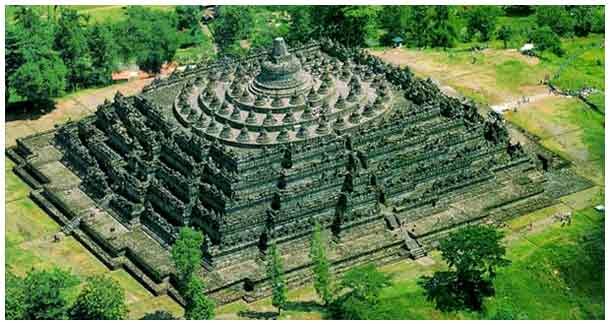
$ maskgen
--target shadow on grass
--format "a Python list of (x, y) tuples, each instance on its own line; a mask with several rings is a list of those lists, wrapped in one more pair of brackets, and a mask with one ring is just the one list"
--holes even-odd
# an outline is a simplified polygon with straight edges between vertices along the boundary
[[(287, 302), (284, 306), (283, 311), (303, 312), (305, 313), (310, 312), (319, 312), (322, 316), (326, 315), (326, 308), (322, 305), (317, 302), (313, 301), (299, 301), (295, 302)], [(263, 320), (273, 320), (278, 319), (279, 315), (276, 311), (270, 312), (262, 312), (250, 310), (242, 310), (237, 313), (238, 316), (243, 318)]]
[(275, 312), (261, 312), (249, 310), (244, 310), (246, 311), (239, 311), (237, 314), (239, 317), (251, 319), (264, 320), (273, 320), (277, 319), (279, 313)]
[(23, 101), (9, 103), (6, 108), (6, 122), (24, 120), (36, 120), (55, 109), (55, 104), (51, 99), (46, 101), (39, 102)]
[(324, 306), (315, 301), (297, 301), (293, 302), (287, 302), (284, 307), (285, 310), (303, 312), (311, 312), (315, 311), (316, 312), (325, 313), (326, 309)]

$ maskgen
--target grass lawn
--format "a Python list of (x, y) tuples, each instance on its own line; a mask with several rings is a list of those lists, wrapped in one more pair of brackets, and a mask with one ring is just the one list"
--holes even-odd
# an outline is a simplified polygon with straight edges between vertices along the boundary
[(450, 86), (463, 95), (472, 98), (477, 102), (484, 105), (492, 105), (515, 99), (540, 93), (544, 89), (538, 82), (553, 71), (540, 64), (538, 59), (521, 55), (516, 50), (488, 49), (474, 53), (467, 51), (453, 50), (443, 51), (436, 49), (417, 50), (413, 49), (389, 49), (372, 51), (374, 54), (392, 63), (400, 65), (406, 65), (417, 75), (423, 77), (430, 77), (445, 85)]
[[(88, 14), (91, 18), (90, 23), (98, 22), (114, 22), (119, 21), (125, 18), (125, 9), (127, 5), (64, 5), (60, 6), (74, 9), (84, 14)], [(5, 14), (7, 18), (7, 21), (12, 21), (14, 14), (18, 7), (15, 5), (5, 6)], [(30, 6), (41, 12), (43, 15), (47, 15), (50, 11), (53, 15), (53, 6), (43, 5), (45, 6)], [(149, 8), (159, 10), (172, 10), (176, 6), (168, 5), (150, 5)]]
[[(381, 270), (391, 275), (393, 282), (392, 286), (384, 290), (379, 304), (371, 307), (373, 317), (377, 319), (604, 319), (603, 237), (603, 216), (589, 207), (574, 213), (572, 225), (563, 227), (551, 218), (556, 212), (568, 209), (567, 205), (561, 204), (522, 216), (511, 221), (509, 225), (510, 232), (506, 240), (507, 250), (511, 265), (501, 270), (495, 281), (496, 297), (486, 299), (484, 312), (439, 312), (432, 303), (426, 300), (422, 290), (417, 283), (418, 276), (446, 268), (438, 253), (433, 251), (425, 266), (421, 262), (405, 261), (381, 267)], [(318, 302), (311, 286), (290, 291), (288, 308), (281, 314), (280, 319), (320, 319), (327, 317)], [(223, 306), (217, 310), (218, 318), (268, 318), (276, 316), (268, 298), (251, 304), (239, 302)], [(530, 223), (537, 225), (531, 231), (523, 226)], [(602, 199), (598, 191), (593, 200), (599, 203)]]
[(543, 57), (543, 63), (555, 69), (554, 73), (558, 73), (560, 75), (553, 79), (553, 83), (563, 90), (574, 89), (579, 89), (585, 87), (592, 87), (604, 91), (605, 86), (604, 77), (604, 35), (596, 34), (592, 34), (588, 36), (562, 40), (562, 47), (566, 52), (563, 56), (559, 58), (551, 54), (545, 54)]
[(605, 132), (604, 125), (604, 116), (588, 107), (578, 99), (570, 98), (552, 97), (546, 100), (530, 104), (521, 108), (516, 112), (509, 112), (505, 114), (506, 119), (540, 138), (540, 143), (561, 156), (573, 162), (576, 166), (575, 170), (599, 185), (603, 185), (604, 175), (604, 136)]
[[(80, 12), (88, 14), (91, 18), (91, 22), (114, 22), (119, 21), (125, 19), (125, 8), (128, 6), (72, 6)], [(165, 11), (172, 10), (176, 6), (164, 5), (165, 6), (157, 5), (158, 6), (153, 5), (148, 6), (144, 6), (152, 9)]]
[(125, 289), (130, 318), (139, 318), (149, 312), (159, 309), (168, 311), (177, 316), (181, 316), (183, 312), (181, 307), (177, 303), (167, 296), (154, 296), (123, 269), (111, 271), (75, 239), (71, 237), (67, 237), (56, 243), (52, 241), (52, 236), (60, 230), (60, 226), (42, 210), (28, 196), (30, 188), (12, 172), (13, 162), (5, 158), (6, 199), (5, 242), (6, 269), (11, 271), (20, 276), (25, 275), (31, 268), (44, 269), (56, 266), (70, 271), (84, 281), (86, 277), (96, 274), (106, 274), (119, 282), (121, 286)]

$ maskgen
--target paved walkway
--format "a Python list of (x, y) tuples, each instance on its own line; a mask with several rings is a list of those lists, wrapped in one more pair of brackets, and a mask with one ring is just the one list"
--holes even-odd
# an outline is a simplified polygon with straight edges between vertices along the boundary
[(545, 92), (543, 93), (539, 93), (534, 95), (526, 96), (517, 100), (510, 100), (506, 102), (495, 105), (491, 105), (490, 108), (494, 111), (501, 114), (505, 112), (510, 110), (517, 109), (517, 110), (521, 107), (546, 98), (551, 97), (558, 96), (562, 96), (557, 94), (549, 92)]
[(16, 139), (37, 133), (52, 129), (57, 124), (62, 124), (71, 120), (77, 120), (94, 113), (97, 106), (103, 103), (105, 99), (111, 100), (117, 91), (127, 96), (133, 95), (139, 93), (144, 86), (152, 82), (153, 78), (136, 80), (125, 83), (117, 84), (97, 89), (90, 89), (66, 96), (56, 100), (55, 108), (49, 112), (36, 113), (21, 111), (16, 111), (6, 112), (5, 133), (5, 146), (9, 147), (16, 144)]

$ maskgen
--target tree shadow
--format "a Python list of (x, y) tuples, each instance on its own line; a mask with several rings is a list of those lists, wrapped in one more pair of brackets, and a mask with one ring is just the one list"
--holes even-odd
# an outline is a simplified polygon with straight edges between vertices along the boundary
[(7, 104), (5, 112), (6, 123), (7, 122), (25, 120), (36, 120), (47, 114), (55, 109), (55, 102), (51, 100), (47, 100), (41, 102), (23, 101), (15, 102)]
[(244, 311), (239, 311), (237, 314), (239, 317), (252, 319), (263, 320), (273, 320), (277, 319), (279, 313), (275, 312), (261, 312), (250, 310), (246, 310)]
[(174, 315), (167, 311), (163, 310), (157, 310), (153, 312), (150, 312), (146, 314), (139, 319), (143, 320), (175, 320), (177, 319)]
[(288, 301), (284, 306), (284, 309), (287, 310), (303, 312), (312, 312), (314, 311), (323, 313), (327, 310), (324, 306), (319, 303), (315, 301), (296, 301), (292, 302)]

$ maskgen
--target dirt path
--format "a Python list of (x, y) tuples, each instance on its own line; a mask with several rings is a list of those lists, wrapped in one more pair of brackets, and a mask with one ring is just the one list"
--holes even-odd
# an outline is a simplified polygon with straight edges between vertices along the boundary
[[(476, 52), (434, 51), (406, 49), (389, 49), (380, 51), (369, 51), (374, 55), (389, 63), (401, 66), (407, 66), (415, 75), (425, 78), (430, 77), (441, 85), (441, 90), (445, 91), (447, 87), (451, 87), (461, 94), (490, 105), (500, 105), (506, 102), (515, 101), (523, 96), (530, 97), (547, 92), (547, 87), (538, 84), (538, 80), (543, 78), (543, 70), (538, 67), (538, 59), (525, 56), (513, 50), (488, 49)], [(503, 70), (498, 68), (506, 65), (516, 64), (527, 71), (528, 77), (518, 76), (523, 81), (517, 85), (514, 81), (506, 79)], [(455, 91), (451, 91), (448, 95), (454, 95)]]
[(71, 120), (77, 120), (94, 113), (97, 106), (103, 103), (105, 99), (111, 100), (117, 91), (127, 96), (133, 95), (139, 93), (144, 86), (152, 82), (153, 78), (147, 78), (109, 86), (104, 88), (83, 90), (75, 94), (72, 94), (56, 100), (55, 108), (50, 111), (33, 113), (26, 110), (6, 112), (5, 132), (5, 146), (9, 147), (16, 144), (16, 139), (37, 133), (52, 129), (57, 124), (62, 124)]
[(526, 107), (530, 104), (550, 97), (562, 97), (554, 93), (548, 92), (543, 92), (530, 96), (525, 96), (520, 99), (514, 100), (510, 100), (506, 102), (490, 106), (491, 109), (496, 112), (501, 114), (507, 111), (512, 110), (517, 110), (522, 107)]

